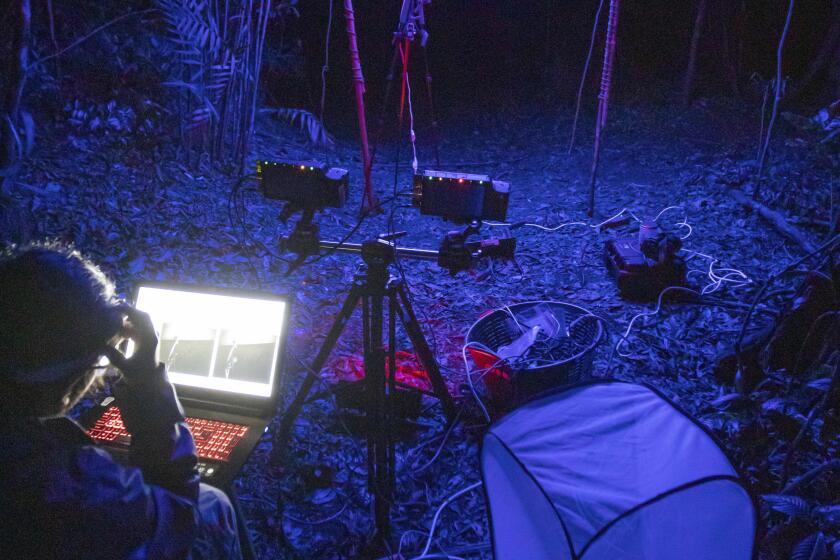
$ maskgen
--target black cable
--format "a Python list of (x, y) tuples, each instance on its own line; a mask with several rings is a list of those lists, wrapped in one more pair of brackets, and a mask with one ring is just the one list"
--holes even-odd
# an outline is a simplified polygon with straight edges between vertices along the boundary
[[(271, 250), (262, 242), (252, 236), (246, 225), (242, 214), (244, 213), (244, 202), (241, 197), (237, 198), (238, 194), (243, 191), (242, 186), (248, 179), (256, 178), (256, 174), (249, 174), (240, 177), (235, 184), (228, 198), (228, 214), (232, 226), (236, 225), (233, 220), (233, 216), (235, 215), (241, 229), (251, 243), (257, 246), (270, 256), (290, 265), (295, 262), (288, 259)], [(305, 264), (312, 264), (320, 260), (333, 254), (346, 243), (352, 235), (356, 233), (372, 212), (369, 212), (362, 215), (350, 231), (340, 240), (336, 246), (331, 248), (325, 253), (317, 255), (314, 259), (301, 263), (301, 266)], [(380, 201), (373, 209), (374, 210), (391, 201), (393, 197)], [(396, 196), (399, 196), (407, 191), (398, 192)], [(242, 205), (241, 210), (237, 202)]]
[[(408, 191), (400, 191), (393, 196), (380, 201), (367, 212), (364, 213), (353, 227), (335, 246), (330, 248), (326, 253), (320, 254), (313, 259), (302, 264), (313, 264), (324, 258), (332, 255), (338, 251), (361, 226), (366, 219), (373, 213), (373, 211), (383, 206)], [(395, 249), (396, 251), (396, 244), (394, 244)]]
[[(233, 188), (229, 197), (229, 219), (230, 217), (231, 203), (232, 205), (240, 227), (245, 235), (251, 243), (257, 246), (270, 256), (288, 264), (293, 263), (288, 259), (284, 258), (268, 248), (264, 243), (252, 236), (246, 225), (240, 209), (237, 205), (237, 196), (240, 192), (242, 186), (246, 180), (256, 178), (256, 174), (247, 174), (238, 179)], [(236, 226), (232, 222), (231, 226)], [(244, 205), (244, 201), (241, 203)]]

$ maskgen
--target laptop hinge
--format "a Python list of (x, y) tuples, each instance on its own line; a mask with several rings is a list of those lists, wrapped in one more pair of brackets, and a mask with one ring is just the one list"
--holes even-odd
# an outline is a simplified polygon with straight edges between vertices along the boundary
[(184, 407), (191, 407), (246, 416), (256, 418), (268, 417), (270, 414), (268, 407), (260, 406), (245, 406), (222, 403), (215, 401), (181, 397), (180, 401)]

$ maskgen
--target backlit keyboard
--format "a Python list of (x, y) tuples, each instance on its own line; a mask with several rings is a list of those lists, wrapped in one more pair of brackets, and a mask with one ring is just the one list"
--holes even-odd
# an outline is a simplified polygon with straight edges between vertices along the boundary
[[(248, 426), (238, 424), (205, 419), (188, 417), (186, 421), (193, 436), (199, 458), (221, 461), (227, 461), (236, 446), (248, 432)], [(116, 406), (110, 406), (102, 415), (88, 432), (89, 436), (97, 441), (126, 446), (130, 443), (130, 435), (125, 429), (119, 410)]]

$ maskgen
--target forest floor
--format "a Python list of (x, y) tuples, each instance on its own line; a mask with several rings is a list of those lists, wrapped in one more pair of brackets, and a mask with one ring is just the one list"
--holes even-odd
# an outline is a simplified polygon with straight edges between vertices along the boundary
[[(820, 145), (820, 135), (779, 122), (766, 180), (757, 188), (754, 180), (759, 121), (756, 113), (726, 100), (698, 100), (690, 110), (627, 104), (613, 108), (602, 157), (595, 218), (588, 220), (585, 213), (591, 150), (590, 121), (584, 121), (576, 149), (567, 156), (571, 110), (520, 109), (516, 114), (463, 114), (442, 123), (441, 168), (484, 173), (512, 184), (508, 221), (554, 226), (571, 222), (599, 223), (622, 211), (647, 221), (659, 216), (659, 224), (686, 236), (692, 287), (709, 286), (709, 265), (740, 270), (743, 282), (723, 282), (713, 296), (722, 301), (744, 303), (766, 277), (806, 252), (731, 198), (728, 190), (740, 189), (783, 214), (816, 245), (826, 238), (840, 176), (836, 145)], [(41, 126), (39, 144), (20, 174), (15, 196), (23, 211), (22, 225), (32, 239), (51, 237), (71, 241), (101, 264), (126, 294), (140, 278), (248, 288), (292, 294), (293, 311), (286, 399), (293, 394), (327, 329), (342, 302), (359, 260), (354, 255), (332, 254), (285, 277), (284, 265), (262, 247), (277, 251), (277, 239), (290, 228), (278, 220), (279, 207), (245, 184), (243, 223), (232, 223), (229, 196), (235, 180), (207, 168), (202, 171), (181, 163), (171, 150), (127, 140), (118, 132), (91, 132), (64, 121)], [(459, 423), (448, 434), (441, 409), (429, 400), (416, 428), (397, 444), (397, 491), (392, 517), (394, 558), (412, 558), (423, 549), (435, 510), (448, 496), (480, 479), (478, 451), (486, 423), (466, 387), (461, 350), (467, 330), (484, 312), (518, 302), (553, 299), (582, 306), (609, 320), (609, 336), (598, 348), (592, 373), (605, 377), (613, 346), (636, 314), (654, 311), (654, 305), (622, 301), (603, 263), (603, 242), (619, 234), (633, 235), (639, 224), (632, 218), (625, 226), (609, 230), (577, 224), (550, 232), (532, 227), (485, 227), (482, 233), (517, 237), (517, 262), (479, 261), (471, 271), (451, 276), (432, 262), (401, 259), (418, 314), (462, 412)], [(361, 320), (352, 320), (323, 373), (324, 379), (296, 423), (291, 443), (272, 460), (272, 434), (266, 434), (235, 485), (260, 558), (359, 558), (372, 528), (363, 437), (346, 433), (332, 397), (335, 386), (361, 358)], [(735, 341), (745, 314), (744, 308), (666, 304), (657, 315), (637, 320), (620, 355), (613, 356), (610, 375), (655, 386), (720, 435), (734, 462), (746, 472), (756, 494), (774, 493), (791, 430), (762, 420), (767, 402), (787, 391), (785, 384), (744, 397), (712, 375), (715, 354)], [(490, 558), (490, 538), (483, 495), (477, 490), (458, 498), (440, 516), (431, 550), (462, 557)], [(350, 168), (352, 196), (344, 209), (326, 211), (317, 219), (324, 239), (341, 239), (356, 223), (362, 182), (356, 139), (348, 135), (326, 152), (331, 163)], [(287, 126), (264, 119), (257, 130), (255, 158), (320, 157), (323, 149), (311, 149)], [(407, 230), (399, 245), (434, 249), (453, 225), (402, 206), (394, 211), (393, 230)], [(379, 195), (386, 198), (394, 186), (393, 148), (379, 150), (373, 178)], [(795, 462), (794, 477), (836, 451), (837, 440), (809, 449)], [(364, 220), (351, 242), (388, 231), (389, 211)], [(779, 543), (765, 543), (765, 558), (786, 557), (790, 544), (809, 535), (804, 528)], [(435, 167), (427, 134), (420, 130), (420, 167)], [(803, 424), (802, 400), (791, 399), (787, 412), (795, 426)], [(403, 147), (398, 189), (410, 186), (409, 160)], [(310, 475), (314, 465), (326, 474), (315, 484)]]

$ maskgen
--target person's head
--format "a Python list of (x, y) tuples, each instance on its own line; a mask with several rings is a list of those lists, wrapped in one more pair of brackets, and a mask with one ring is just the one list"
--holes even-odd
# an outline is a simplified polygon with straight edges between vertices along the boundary
[(45, 417), (64, 414), (82, 397), (95, 379), (97, 371), (94, 367), (100, 359), (106, 346), (114, 340), (122, 325), (122, 315), (114, 296), (114, 286), (98, 267), (71, 248), (52, 242), (8, 250), (0, 256), (0, 407), (14, 408), (32, 416)]

